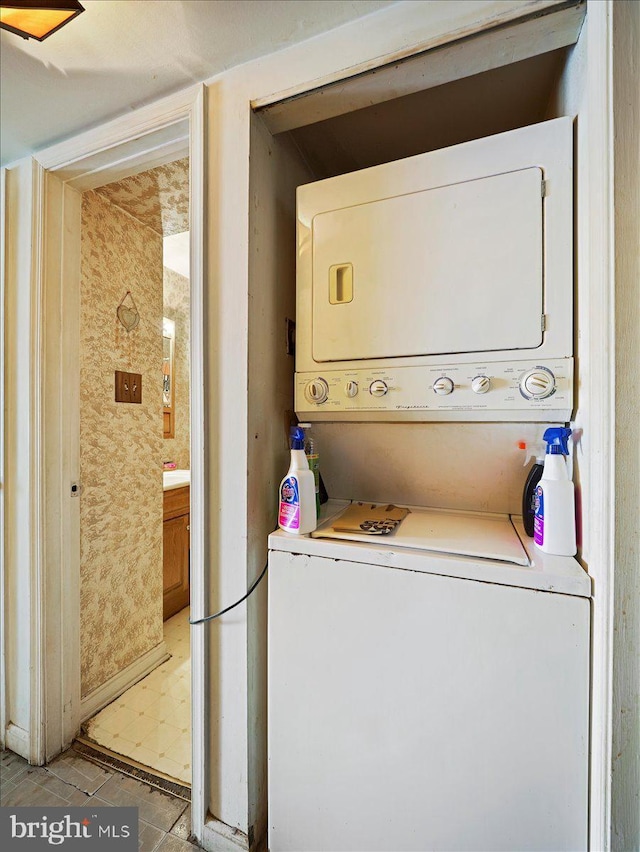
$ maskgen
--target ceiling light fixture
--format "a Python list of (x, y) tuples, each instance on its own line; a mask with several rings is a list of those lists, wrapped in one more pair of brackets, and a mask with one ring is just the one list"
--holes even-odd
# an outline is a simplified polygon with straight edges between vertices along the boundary
[(42, 41), (84, 11), (84, 7), (76, 0), (6, 0), (0, 0), (0, 27), (20, 36), (26, 39), (31, 38)]

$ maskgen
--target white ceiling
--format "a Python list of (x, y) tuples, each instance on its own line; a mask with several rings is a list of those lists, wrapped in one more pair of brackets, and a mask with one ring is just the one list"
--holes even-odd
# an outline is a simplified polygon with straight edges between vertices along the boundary
[(0, 119), (1, 161), (5, 164), (100, 123), (246, 61), (276, 51), (388, 6), (394, 0), (81, 0), (86, 12), (42, 43), (1, 31), (0, 67), (2, 88)]

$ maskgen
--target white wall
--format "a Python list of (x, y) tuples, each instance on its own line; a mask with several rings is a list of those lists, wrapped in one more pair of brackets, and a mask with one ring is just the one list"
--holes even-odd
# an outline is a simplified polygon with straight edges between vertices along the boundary
[[(286, 354), (286, 318), (295, 318), (295, 187), (313, 178), (289, 140), (273, 138), (255, 114), (251, 119), (249, 243), (249, 340), (248, 344), (249, 382), (248, 444), (251, 462), (248, 468), (248, 503), (247, 507), (249, 560), (248, 581), (258, 575), (267, 560), (267, 538), (276, 526), (278, 485), (288, 465), (289, 456), (285, 427), (286, 412), (292, 408), (293, 357)], [(249, 830), (256, 843), (266, 836), (267, 820), (266, 700), (267, 696), (267, 580), (250, 600), (247, 627), (249, 682), (248, 700)]]
[(637, 370), (640, 363), (640, 110), (640, 3), (629, 1), (613, 3), (613, 61), (615, 196), (616, 359), (616, 518), (613, 671), (613, 732), (611, 848), (617, 852), (638, 848), (640, 841), (640, 642), (640, 405), (637, 389)]
[(522, 491), (532, 460), (525, 462), (528, 454), (518, 448), (518, 442), (522, 441), (535, 448), (548, 424), (540, 423), (367, 423), (313, 424), (318, 440), (321, 473), (330, 497), (365, 500), (456, 509), (520, 514), (522, 510)]
[(37, 174), (32, 160), (27, 158), (6, 172), (7, 238), (5, 249), (5, 424), (5, 480), (2, 485), (5, 493), (5, 572), (6, 688), (6, 746), (31, 760), (39, 747), (39, 734), (33, 727), (33, 702), (40, 698), (32, 692), (30, 679), (19, 675), (38, 667), (40, 654), (33, 623), (35, 591), (33, 584), (39, 554), (37, 542), (37, 436), (40, 386), (37, 380), (38, 331), (33, 322), (33, 305), (37, 297), (33, 291), (36, 259), (32, 253), (32, 234), (34, 212), (38, 204)]

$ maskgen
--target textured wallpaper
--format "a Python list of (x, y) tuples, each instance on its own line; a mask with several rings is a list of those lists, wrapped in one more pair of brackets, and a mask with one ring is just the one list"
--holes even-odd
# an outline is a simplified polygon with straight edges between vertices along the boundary
[[(81, 684), (83, 697), (163, 640), (162, 605), (162, 462), (164, 457), (161, 389), (163, 289), (162, 238), (92, 190), (82, 195), (80, 395), (81, 443)], [(114, 403), (114, 370), (142, 373), (142, 404)], [(138, 326), (128, 333), (117, 319), (116, 310), (127, 290), (131, 291), (141, 317)]]
[(175, 437), (164, 439), (164, 460), (176, 462), (178, 469), (190, 469), (190, 391), (189, 387), (190, 367), (190, 280), (171, 269), (164, 267), (164, 316), (175, 322)]
[(189, 230), (189, 157), (155, 168), (111, 184), (106, 185), (96, 190), (99, 194), (163, 236), (168, 236)]

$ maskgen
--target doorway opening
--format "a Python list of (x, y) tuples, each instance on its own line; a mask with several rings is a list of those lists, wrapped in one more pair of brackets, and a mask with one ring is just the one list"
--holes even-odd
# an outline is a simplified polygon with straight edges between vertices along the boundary
[(82, 488), (80, 512), (80, 626), (81, 700), (90, 712), (82, 727), (81, 742), (170, 782), (191, 787), (191, 711), (189, 614), (190, 496), (190, 396), (189, 157), (182, 157), (84, 192), (81, 201), (80, 278), (80, 473)]

